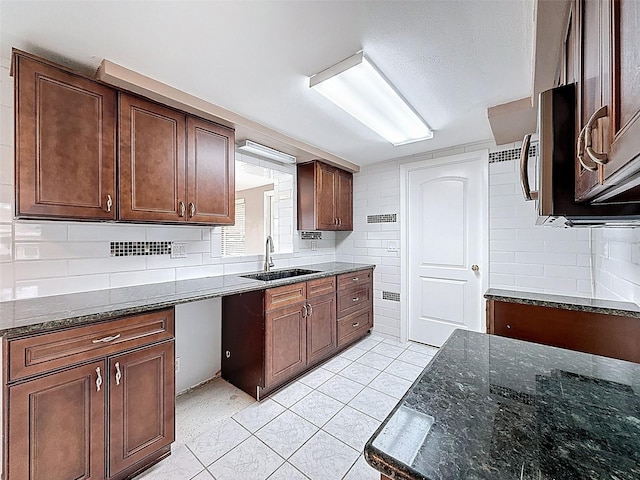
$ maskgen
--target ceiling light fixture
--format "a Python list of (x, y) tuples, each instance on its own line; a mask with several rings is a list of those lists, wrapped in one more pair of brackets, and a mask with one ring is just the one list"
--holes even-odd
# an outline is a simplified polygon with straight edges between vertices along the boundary
[(432, 138), (434, 133), (429, 127), (367, 58), (361, 50), (356, 54), (321, 72), (310, 77), (309, 86), (317, 91), (365, 125), (379, 134), (395, 146), (411, 143)]
[(264, 158), (285, 164), (296, 164), (296, 157), (279, 151), (255, 142), (249, 140), (245, 140), (237, 146), (237, 149), (251, 155)]

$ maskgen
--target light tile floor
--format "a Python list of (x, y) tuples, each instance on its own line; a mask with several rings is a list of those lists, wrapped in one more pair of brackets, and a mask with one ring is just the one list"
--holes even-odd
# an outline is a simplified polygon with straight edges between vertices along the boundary
[(136, 478), (142, 480), (378, 480), (381, 476), (365, 462), (362, 452), (364, 445), (438, 350), (433, 347), (409, 342), (404, 345), (372, 334), (277, 393), (259, 403), (220, 378), (176, 398), (176, 440), (172, 448), (172, 455)]

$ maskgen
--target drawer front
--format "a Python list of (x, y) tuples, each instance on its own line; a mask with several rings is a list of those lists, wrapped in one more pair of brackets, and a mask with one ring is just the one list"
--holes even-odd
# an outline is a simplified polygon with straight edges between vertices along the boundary
[(265, 310), (268, 311), (272, 310), (306, 300), (306, 282), (294, 284), (265, 290)]
[(338, 289), (340, 290), (352, 288), (357, 286), (366, 285), (372, 283), (373, 279), (373, 269), (368, 269), (340, 275), (337, 277), (337, 281)]
[(358, 310), (371, 306), (372, 302), (372, 284), (342, 291), (339, 291), (337, 295), (337, 313), (338, 319)]
[(362, 336), (373, 327), (373, 313), (371, 308), (360, 311), (338, 320), (338, 347), (341, 347), (356, 340)]
[(172, 308), (118, 319), (22, 339), (10, 340), (8, 348), (9, 381), (14, 381), (24, 377), (31, 376), (84, 361), (120, 352), (143, 345), (174, 338), (174, 313)]
[(336, 276), (330, 276), (332, 277), (323, 278), (307, 282), (307, 298), (312, 298), (335, 292), (336, 288)]

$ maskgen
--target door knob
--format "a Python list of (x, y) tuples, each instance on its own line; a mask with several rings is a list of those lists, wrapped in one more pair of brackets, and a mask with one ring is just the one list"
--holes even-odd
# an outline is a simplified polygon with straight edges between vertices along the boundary
[(476, 264), (474, 264), (471, 266), (471, 270), (474, 272), (478, 272), (479, 270), (479, 266)]

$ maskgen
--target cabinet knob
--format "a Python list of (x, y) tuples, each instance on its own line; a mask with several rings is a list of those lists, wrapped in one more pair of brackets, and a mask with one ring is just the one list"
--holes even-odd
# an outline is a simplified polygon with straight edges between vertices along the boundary
[(359, 322), (356, 322), (351, 325), (353, 326), (351, 327), (356, 328), (360, 325)]
[(184, 217), (186, 209), (185, 204), (183, 201), (180, 201), (179, 204), (179, 217)]
[(106, 210), (109, 214), (111, 211), (111, 210), (113, 203), (112, 198), (110, 194), (107, 194), (106, 197)]
[(359, 301), (359, 297), (355, 296), (357, 297), (353, 297), (352, 300), (354, 302), (355, 302)]
[(100, 370), (100, 367), (97, 367), (96, 370), (97, 375), (96, 382), (95, 381), (96, 385), (97, 392), (99, 392), (102, 384), (103, 382)]
[(599, 153), (594, 151), (591, 144), (592, 142), (591, 133), (597, 120), (608, 116), (608, 107), (605, 105), (596, 111), (590, 118), (585, 126), (585, 150), (591, 160), (600, 165), (605, 165), (608, 161), (608, 156), (606, 152)]
[(585, 135), (586, 125), (585, 125), (578, 136), (576, 149), (577, 153), (577, 157), (579, 161), (583, 168), (589, 171), (595, 172), (599, 168), (595, 164), (592, 166), (587, 164), (584, 157), (584, 141)]
[(115, 377), (116, 383), (117, 386), (118, 384), (119, 386), (122, 375), (121, 374), (119, 362), (116, 362), (115, 365), (116, 373)]

